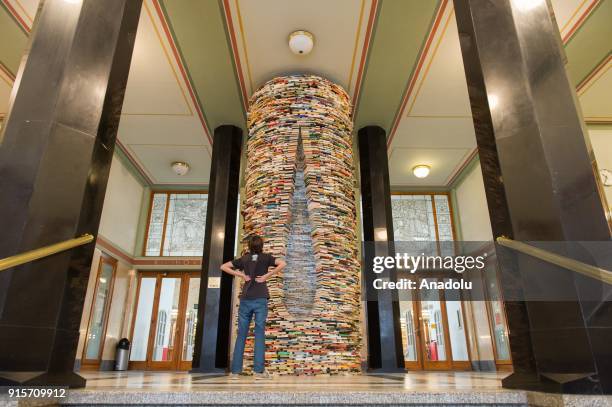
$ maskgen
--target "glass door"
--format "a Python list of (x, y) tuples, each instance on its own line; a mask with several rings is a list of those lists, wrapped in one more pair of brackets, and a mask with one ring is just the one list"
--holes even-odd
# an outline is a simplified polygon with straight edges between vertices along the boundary
[(110, 310), (114, 279), (117, 263), (118, 262), (114, 259), (103, 254), (100, 258), (97, 274), (97, 278), (94, 293), (89, 319), (85, 344), (82, 359), (82, 369), (94, 368), (98, 368), (101, 360), (106, 334), (106, 329)]
[[(400, 294), (400, 330), (401, 328), (405, 368), (409, 370), (471, 370), (471, 360), (468, 337), (462, 300), (456, 291), (430, 290), (424, 288), (408, 294)], [(447, 281), (447, 278), (427, 278), (428, 282)]]
[(419, 289), (420, 300), (417, 305), (420, 324), (421, 344), (421, 353), (423, 364), (423, 368), (427, 370), (450, 369), (452, 357), (450, 351), (444, 303), (440, 297), (439, 290)]
[(196, 277), (193, 275), (189, 278), (186, 305), (183, 312), (184, 316), (180, 357), (179, 370), (187, 370), (191, 369), (194, 349), (197, 320), (198, 307), (200, 284), (200, 277)]
[(401, 291), (399, 300), (400, 314), (400, 325), (403, 348), (404, 363), (404, 367), (410, 370), (422, 370), (422, 359), (420, 356), (420, 336), (419, 321), (415, 312), (416, 303), (413, 299), (413, 293), (409, 291)]
[(178, 272), (142, 272), (139, 279), (138, 301), (133, 323), (132, 346), (130, 357), (130, 369), (165, 370), (189, 370), (191, 366), (195, 328), (199, 290), (199, 278), (190, 273)]
[(168, 273), (161, 276), (158, 281), (158, 293), (152, 315), (150, 336), (149, 340), (152, 346), (149, 356), (149, 369), (153, 369), (168, 370), (177, 369), (176, 362), (177, 350), (177, 337), (181, 314), (179, 311), (180, 307), (182, 278), (181, 274)]

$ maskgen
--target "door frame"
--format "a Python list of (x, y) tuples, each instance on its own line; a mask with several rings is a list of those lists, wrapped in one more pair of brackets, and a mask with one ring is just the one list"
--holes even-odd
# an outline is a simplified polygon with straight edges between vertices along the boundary
[[(446, 297), (443, 290), (438, 290), (438, 295), (444, 327), (444, 339), (446, 344), (447, 354), (447, 359), (443, 361), (427, 361), (427, 355), (426, 345), (423, 337), (424, 333), (424, 328), (422, 322), (420, 290), (415, 292), (415, 297), (412, 301), (413, 313), (413, 322), (415, 329), (415, 337), (417, 361), (404, 361), (405, 368), (411, 370), (447, 370), (451, 371), (458, 370), (462, 371), (467, 370), (472, 370), (471, 362), (472, 358), (470, 347), (470, 336), (467, 328), (464, 329), (466, 345), (468, 356), (468, 361), (454, 361), (453, 357), (446, 303)], [(464, 327), (467, 327), (466, 323), (465, 304), (462, 292), (460, 297), (461, 305), (461, 316)], [(449, 277), (448, 273), (441, 273), (433, 272), (427, 278), (436, 278), (442, 280), (445, 278), (458, 278), (456, 277)], [(416, 280), (418, 285), (418, 277)]]
[[(110, 256), (103, 252), (101, 252), (96, 270), (96, 279), (92, 299), (90, 306), (87, 327), (85, 334), (82, 352), (80, 370), (95, 370), (99, 369), (103, 355), (106, 339), (106, 335), (114, 291), (114, 286), (118, 263), (117, 259)], [(101, 273), (104, 264), (109, 264), (113, 269), (108, 291), (108, 299), (104, 306), (104, 312), (103, 327), (100, 345), (96, 359), (87, 359), (87, 346), (89, 342), (89, 332), (91, 325), (95, 305), (98, 292)]]
[[(438, 300), (440, 304), (442, 322), (443, 326), (443, 335), (445, 343), (445, 360), (431, 361), (427, 359), (427, 348), (423, 336), (421, 336), (420, 344), (421, 344), (420, 354), (422, 362), (422, 366), (424, 370), (452, 370), (452, 347), (450, 343), (450, 336), (448, 330), (448, 320), (446, 310), (446, 305), (442, 294), (438, 291)], [(423, 325), (421, 302), (423, 301), (419, 295), (416, 305), (420, 329), (420, 334), (424, 334), (425, 328)]]
[[(137, 314), (142, 278), (155, 278), (156, 280), (147, 342), (146, 361), (129, 361), (129, 370), (187, 370), (191, 369), (191, 361), (183, 361), (183, 345), (185, 318), (185, 314), (189, 291), (189, 282), (191, 278), (200, 278), (200, 273), (197, 271), (164, 271), (150, 270), (148, 271), (139, 271), (138, 276), (138, 280), (130, 333), (130, 337), (133, 338), (133, 336)], [(159, 304), (162, 282), (163, 278), (180, 278), (180, 287), (178, 307), (174, 340), (174, 353), (171, 361), (153, 361), (154, 342), (157, 331)]]

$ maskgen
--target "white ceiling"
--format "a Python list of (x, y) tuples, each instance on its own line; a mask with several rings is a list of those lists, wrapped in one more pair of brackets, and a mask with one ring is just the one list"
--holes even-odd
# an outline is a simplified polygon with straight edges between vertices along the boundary
[[(129, 157), (133, 163), (151, 184), (164, 185), (207, 185), (209, 181), (211, 146), (208, 135), (208, 130), (200, 119), (196, 105), (189, 91), (189, 85), (181, 70), (180, 63), (172, 49), (171, 39), (165, 34), (159, 14), (152, 0), (145, 0), (143, 4), (123, 107), (118, 135), (119, 145)], [(25, 24), (26, 28), (30, 29), (40, 0), (6, 0)], [(0, 69), (0, 117), (6, 115), (11, 87), (14, 79)], [(170, 169), (173, 161), (182, 161), (190, 163), (191, 171), (185, 176), (178, 176)]]
[[(165, 33), (160, 15), (151, 0), (145, 0), (143, 4), (126, 92), (118, 135), (121, 146), (153, 184), (173, 184), (206, 185), (209, 181), (211, 143), (208, 137), (208, 131), (198, 115), (197, 106), (190, 94), (189, 84), (185, 79), (180, 64), (173, 50), (171, 40)], [(178, 176), (170, 169), (173, 161), (187, 162), (192, 169), (186, 176)]]
[[(370, 13), (375, 0), (238, 0), (232, 1), (224, 0), (224, 4), (230, 11), (226, 18), (232, 22), (231, 27), (240, 62), (240, 69), (248, 97), (261, 85), (278, 75), (297, 72), (318, 74), (343, 86), (352, 96), (360, 77), (360, 67), (365, 59), (363, 52), (370, 19)], [(288, 47), (288, 37), (291, 32), (302, 29), (311, 32), (315, 38), (315, 47), (309, 55), (299, 56), (292, 53)]]
[[(446, 2), (436, 17), (441, 23), (430, 33), (431, 43), (427, 53), (423, 56), (421, 65), (412, 81), (403, 112), (396, 120), (396, 129), (390, 133), (391, 141), (389, 146), (390, 162), (390, 181), (393, 186), (421, 186), (446, 187), (474, 154), (476, 148), (475, 137), (456, 24), (452, 2)], [(609, 69), (612, 63), (609, 59), (607, 66), (578, 92), (585, 118), (591, 121), (599, 117), (609, 117), (612, 110), (612, 100), (609, 96), (612, 85)], [(562, 37), (566, 37), (572, 33), (575, 25), (592, 2), (583, 0), (552, 0), (553, 6)], [(424, 179), (415, 178), (411, 169), (418, 164), (427, 164), (431, 166), (430, 175)]]
[[(372, 10), (376, 8), (377, 0), (222, 0), (222, 6), (227, 11), (226, 20), (246, 99), (258, 87), (276, 75), (291, 72), (313, 72), (339, 83), (355, 98), (361, 80), (373, 19)], [(138, 32), (119, 131), (119, 145), (152, 184), (179, 184), (208, 185), (211, 150), (210, 133), (203, 121), (172, 44), (153, 0), (145, 0)], [(431, 36), (431, 44), (426, 54), (422, 56), (421, 67), (410, 85), (405, 107), (390, 134), (390, 178), (393, 186), (447, 186), (475, 152), (475, 140), (454, 15), (451, 1), (445, 1), (439, 15), (440, 23)], [(609, 96), (612, 86), (611, 61), (610, 59), (577, 91), (584, 115), (588, 121), (611, 120), (612, 100)], [(570, 36), (583, 15), (596, 0), (551, 0), (563, 38)], [(315, 48), (309, 56), (294, 56), (286, 46), (289, 33), (297, 29), (307, 29), (315, 35)], [(12, 7), (28, 29), (31, 25), (39, 0), (2, 0)], [(0, 70), (0, 117), (6, 115), (13, 78)], [(193, 169), (186, 177), (175, 176), (170, 167), (172, 161), (187, 161)], [(412, 175), (411, 167), (423, 163), (432, 165), (431, 176), (419, 180)], [(203, 100), (204, 107), (211, 102)]]

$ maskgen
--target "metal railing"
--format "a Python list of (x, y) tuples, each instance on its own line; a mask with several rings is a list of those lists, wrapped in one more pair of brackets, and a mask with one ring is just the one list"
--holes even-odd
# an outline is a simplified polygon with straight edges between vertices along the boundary
[(94, 236), (90, 234), (84, 234), (82, 236), (51, 245), (29, 251), (0, 260), (0, 272), (13, 267), (17, 266), (55, 254), (67, 250), (92, 242), (94, 240)]
[(501, 245), (547, 262), (599, 280), (608, 284), (612, 284), (612, 271), (591, 265), (563, 256), (520, 242), (504, 237), (497, 237), (496, 242)]

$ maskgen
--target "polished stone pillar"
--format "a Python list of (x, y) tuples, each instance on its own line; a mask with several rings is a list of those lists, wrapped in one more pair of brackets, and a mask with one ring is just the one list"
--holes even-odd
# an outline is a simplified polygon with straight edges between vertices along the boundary
[[(141, 0), (118, 0), (71, 2), (60, 0), (46, 0), (38, 18), (29, 47), (16, 79), (12, 102), (0, 146), (0, 230), (0, 259), (87, 233), (97, 234), (141, 7)], [(93, 243), (0, 273), (0, 384), (20, 383), (42, 385), (84, 386), (85, 380), (73, 372), (79, 329), (94, 247)]]
[(233, 276), (221, 271), (219, 266), (234, 258), (235, 247), (242, 138), (242, 130), (236, 126), (225, 125), (215, 128), (208, 201), (198, 312), (198, 321), (196, 329), (195, 348), (192, 366), (192, 372), (224, 372), (229, 362)]
[(366, 299), (366, 310), (368, 339), (368, 367), (371, 372), (393, 372), (404, 371), (404, 364), (399, 317), (399, 304), (397, 296), (392, 290), (371, 290), (374, 278), (382, 278), (391, 281), (396, 281), (396, 269), (388, 269), (380, 274), (373, 274), (372, 267), (374, 256), (395, 256), (393, 229), (386, 135), (384, 129), (377, 126), (368, 126), (358, 130), (362, 210), (362, 218), (364, 241), (364, 264), (362, 277)]
[[(491, 220), (495, 237), (503, 235), (522, 241), (610, 241), (610, 234), (593, 166), (594, 161), (581, 116), (577, 108), (575, 93), (564, 67), (564, 57), (557, 26), (552, 18), (548, 2), (544, 0), (454, 0), (455, 12)], [(609, 345), (612, 341), (612, 319), (608, 303), (587, 301), (580, 288), (585, 282), (569, 271), (539, 263), (537, 272), (549, 274), (556, 290), (565, 294), (564, 301), (509, 301), (505, 304), (509, 327), (514, 373), (503, 381), (504, 387), (578, 393), (612, 393), (612, 356)], [(502, 288), (507, 296), (517, 299), (531, 287), (527, 274), (534, 268), (529, 260), (513, 261), (502, 256), (502, 270), (517, 269), (516, 273), (503, 273)]]

